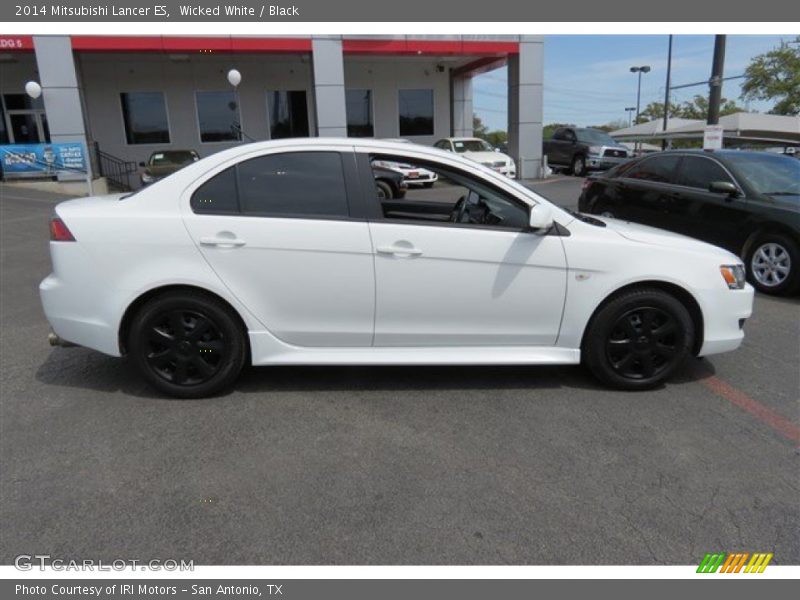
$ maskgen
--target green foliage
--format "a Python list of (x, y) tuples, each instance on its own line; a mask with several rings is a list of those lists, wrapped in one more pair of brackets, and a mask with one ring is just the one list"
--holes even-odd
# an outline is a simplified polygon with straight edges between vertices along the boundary
[[(678, 104), (670, 104), (669, 118), (675, 118), (695, 119), (706, 120), (708, 113), (708, 98), (698, 94), (691, 100)], [(645, 122), (657, 119), (662, 119), (664, 115), (664, 103), (652, 102), (645, 107), (640, 114), (639, 122)], [(723, 116), (739, 112), (744, 112), (744, 108), (737, 105), (734, 101), (722, 97), (720, 108), (720, 116)]]
[(488, 128), (477, 115), (473, 115), (473, 134), (474, 136), (485, 140), (494, 147), (507, 142), (507, 132), (502, 130), (489, 131)]
[(742, 99), (757, 100), (776, 101), (769, 113), (783, 115), (800, 115), (800, 35), (792, 43), (782, 42), (780, 46), (764, 54), (754, 57), (745, 71), (745, 81), (742, 86)]

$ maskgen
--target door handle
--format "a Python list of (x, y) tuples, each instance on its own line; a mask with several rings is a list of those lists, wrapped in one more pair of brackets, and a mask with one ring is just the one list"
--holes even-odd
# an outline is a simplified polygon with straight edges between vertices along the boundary
[(422, 254), (422, 251), (412, 246), (401, 246), (394, 245), (390, 246), (385, 246), (377, 247), (376, 251), (381, 254), (389, 254), (400, 257), (418, 256)]
[(221, 236), (211, 236), (201, 237), (199, 240), (200, 244), (204, 246), (211, 246), (225, 248), (241, 247), (247, 243), (243, 240), (233, 236), (229, 237), (219, 235)]

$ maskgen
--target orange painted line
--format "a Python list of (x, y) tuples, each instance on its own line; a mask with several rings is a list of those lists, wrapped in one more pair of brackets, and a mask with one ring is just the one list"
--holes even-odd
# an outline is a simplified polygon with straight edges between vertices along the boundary
[(734, 570), (735, 573), (739, 573), (742, 567), (749, 556), (749, 553), (744, 553), (741, 555), (741, 559), (738, 563)]
[(753, 416), (796, 445), (800, 445), (800, 427), (770, 408), (753, 399), (746, 394), (715, 376), (711, 376), (700, 380), (705, 387)]
[(719, 572), (721, 573), (725, 573), (732, 561), (736, 555), (732, 553), (730, 553), (722, 566)]

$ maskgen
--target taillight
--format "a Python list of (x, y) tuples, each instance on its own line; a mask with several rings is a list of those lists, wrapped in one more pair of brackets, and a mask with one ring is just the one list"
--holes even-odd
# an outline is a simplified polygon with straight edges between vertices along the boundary
[(50, 241), (69, 242), (75, 241), (75, 238), (61, 218), (57, 217), (52, 217), (50, 223)]
[(582, 184), (582, 191), (586, 191), (592, 184), (593, 180), (586, 178)]

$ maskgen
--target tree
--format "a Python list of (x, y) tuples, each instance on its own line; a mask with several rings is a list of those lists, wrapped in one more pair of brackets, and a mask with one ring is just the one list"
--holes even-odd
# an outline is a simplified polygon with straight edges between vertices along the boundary
[(474, 136), (480, 138), (485, 139), (488, 132), (488, 127), (483, 123), (481, 118), (477, 115), (473, 113), (473, 132)]
[(742, 98), (748, 100), (757, 100), (776, 101), (769, 113), (784, 115), (800, 115), (800, 36), (796, 36), (794, 42), (781, 42), (780, 46), (764, 54), (754, 57), (745, 71), (745, 80), (742, 86)]
[[(708, 113), (708, 98), (698, 94), (691, 100), (678, 104), (670, 104), (669, 117), (691, 119), (706, 120)], [(652, 102), (646, 106), (640, 114), (639, 122), (644, 122), (656, 119), (663, 119), (664, 113), (664, 103)], [(723, 98), (721, 98), (720, 115), (721, 116), (745, 111), (743, 108), (738, 106), (734, 101)]]

